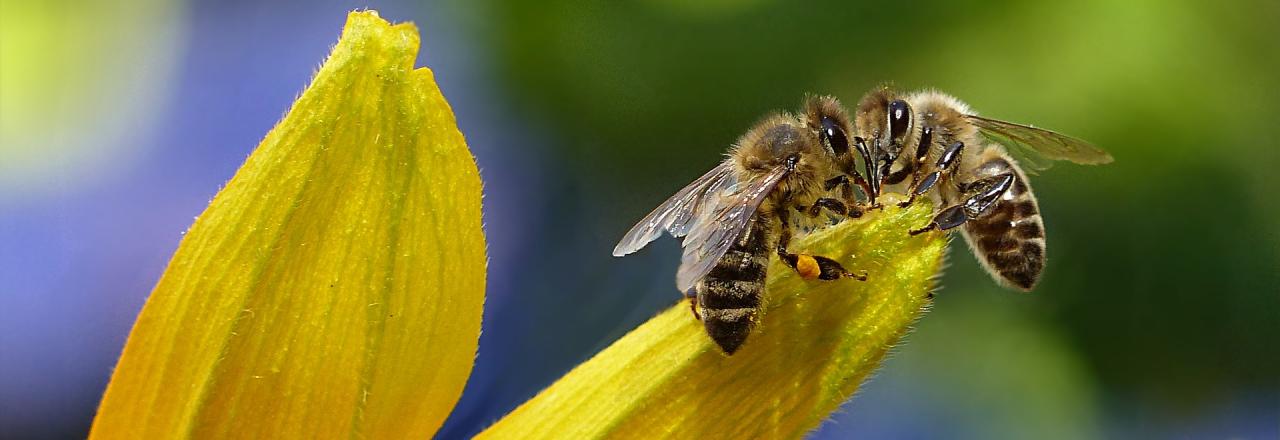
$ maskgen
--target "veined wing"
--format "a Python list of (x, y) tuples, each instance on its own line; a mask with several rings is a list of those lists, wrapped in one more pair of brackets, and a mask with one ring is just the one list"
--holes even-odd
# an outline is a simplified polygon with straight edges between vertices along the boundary
[(1051, 131), (1030, 126), (972, 115), (966, 115), (967, 119), (976, 126), (987, 139), (1004, 146), (1019, 159), (1019, 163), (1032, 170), (1045, 170), (1056, 160), (1065, 160), (1080, 164), (1103, 164), (1112, 162), (1113, 158), (1109, 154), (1085, 141)]
[(635, 252), (659, 237), (664, 230), (668, 232), (674, 237), (684, 236), (691, 225), (691, 221), (704, 211), (710, 212), (711, 206), (703, 206), (718, 195), (731, 188), (738, 182), (733, 172), (733, 159), (726, 159), (720, 164), (679, 191), (661, 204), (630, 229), (615, 247), (612, 254), (616, 256), (623, 256)]
[(783, 178), (787, 175), (789, 168), (785, 166), (778, 166), (766, 174), (736, 185), (726, 194), (720, 195), (715, 202), (711, 211), (696, 217), (682, 244), (684, 248), (681, 265), (677, 273), (677, 288), (682, 292), (687, 292), (699, 280), (706, 276), (734, 242), (740, 239), (747, 225), (755, 218), (755, 214), (761, 204)]

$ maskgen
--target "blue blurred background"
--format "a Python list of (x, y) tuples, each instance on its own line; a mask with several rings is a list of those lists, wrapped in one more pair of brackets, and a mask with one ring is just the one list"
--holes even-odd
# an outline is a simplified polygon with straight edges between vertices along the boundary
[(1036, 294), (1016, 294), (994, 286), (960, 244), (934, 308), (871, 381), (813, 438), (1280, 438), (1280, 193), (1277, 118), (1280, 113), (1280, 3), (1170, 1), (982, 2), (919, 1), (879, 7), (834, 1), (717, 0), (691, 4), (675, 0), (497, 2), (92, 2), (4, 0), (0, 13), (0, 438), (83, 438), (135, 315), (190, 223), (286, 110), (337, 39), (348, 10), (370, 6), (392, 21), (416, 21), (424, 37), (418, 63), (432, 68), (475, 154), (485, 181), (485, 221), (491, 259), (483, 335), (473, 377), (439, 438), (467, 438), (680, 296), (671, 289), (679, 245), (668, 239), (624, 260), (608, 257), (615, 239), (650, 208), (713, 165), (737, 135), (767, 111), (795, 108), (805, 93), (830, 93), (850, 102), (883, 80), (905, 89), (936, 87), (965, 99), (984, 114), (1053, 128), (1090, 140), (1113, 153), (1117, 163), (1103, 167), (1058, 166), (1034, 179), (1047, 223), (1051, 260)]

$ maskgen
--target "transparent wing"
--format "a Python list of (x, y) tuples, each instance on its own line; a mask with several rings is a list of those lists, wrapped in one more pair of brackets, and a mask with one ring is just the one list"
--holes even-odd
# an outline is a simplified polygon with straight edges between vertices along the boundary
[(739, 239), (761, 204), (768, 195), (788, 172), (788, 168), (780, 165), (764, 175), (739, 184), (717, 197), (711, 211), (696, 217), (682, 244), (684, 248), (681, 265), (677, 273), (677, 288), (682, 292), (686, 292), (709, 272), (735, 241)]
[(733, 186), (737, 183), (731, 159), (726, 160), (679, 191), (656, 208), (629, 230), (615, 247), (613, 251), (613, 256), (622, 256), (635, 252), (659, 237), (664, 230), (668, 232), (674, 237), (680, 237), (686, 234), (693, 219), (703, 210), (710, 210), (705, 204), (712, 199), (711, 194), (720, 194)]
[(1065, 160), (1080, 164), (1103, 164), (1112, 162), (1113, 158), (1106, 152), (1082, 140), (1050, 131), (1030, 126), (972, 115), (966, 115), (969, 121), (979, 128), (984, 137), (1007, 148), (1019, 159), (1019, 163), (1032, 170), (1044, 170), (1051, 166), (1052, 161)]

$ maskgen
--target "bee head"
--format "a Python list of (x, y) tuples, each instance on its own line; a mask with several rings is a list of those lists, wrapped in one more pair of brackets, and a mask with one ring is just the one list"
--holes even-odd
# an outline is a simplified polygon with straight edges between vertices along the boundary
[(873, 154), (883, 170), (892, 165), (908, 142), (913, 130), (913, 116), (911, 106), (904, 100), (899, 98), (893, 90), (887, 87), (880, 87), (866, 94), (859, 102), (855, 124), (858, 133), (868, 139), (874, 152)]
[(826, 152), (836, 158), (845, 158), (849, 154), (853, 128), (846, 111), (836, 98), (829, 96), (812, 96), (807, 99), (804, 108), (805, 123), (815, 132)]
[(860, 100), (856, 110), (855, 127), (857, 133), (872, 143), (872, 147), (876, 147), (877, 141), (887, 138), (888, 128), (888, 109), (890, 102), (896, 100), (893, 91), (883, 87), (875, 89), (863, 96)]

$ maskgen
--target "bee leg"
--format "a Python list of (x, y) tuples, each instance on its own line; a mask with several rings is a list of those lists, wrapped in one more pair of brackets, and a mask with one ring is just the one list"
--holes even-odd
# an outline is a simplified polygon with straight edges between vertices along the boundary
[(684, 296), (689, 299), (691, 311), (696, 320), (702, 321), (702, 319), (698, 311), (698, 301), (696, 291), (694, 288), (690, 288), (689, 290), (684, 293)]
[(906, 171), (910, 170), (912, 179), (908, 187), (907, 193), (909, 197), (907, 201), (898, 204), (899, 206), (905, 208), (913, 203), (925, 167), (925, 163), (933, 144), (933, 127), (929, 125), (925, 125), (922, 129), (921, 136), (918, 143), (915, 155), (907, 164), (902, 171)]
[(855, 147), (862, 159), (868, 175), (865, 179), (856, 169), (856, 164), (852, 170), (846, 170), (846, 174), (850, 174), (854, 176), (856, 180), (860, 182), (864, 192), (868, 197), (870, 209), (883, 209), (882, 205), (877, 200), (880, 193), (880, 186), (881, 178), (879, 174), (877, 166), (868, 147), (865, 139), (861, 137), (855, 137)]
[(856, 212), (858, 214), (850, 216), (857, 218), (865, 211), (857, 201), (853, 192), (852, 185), (856, 184), (868, 200), (868, 204), (871, 209), (883, 208), (871, 195), (870, 183), (859, 173), (853, 169), (853, 181), (851, 186), (847, 177), (843, 176), (846, 182), (841, 191), (841, 197), (848, 202), (849, 205), (856, 206), (857, 210), (851, 210), (850, 213)]
[(906, 162), (904, 167), (896, 172), (890, 173), (885, 179), (885, 184), (896, 184), (904, 181), (907, 176), (912, 176), (912, 182), (910, 187), (914, 188), (920, 180), (920, 173), (923, 169), (924, 162), (932, 145), (933, 126), (925, 125), (922, 129), (921, 136), (913, 159)]
[(1003, 173), (966, 184), (961, 186), (966, 189), (963, 202), (943, 209), (936, 214), (928, 225), (920, 229), (909, 231), (909, 235), (916, 235), (933, 230), (948, 230), (964, 224), (968, 220), (976, 219), (985, 213), (1010, 187), (1015, 177), (1012, 173)]
[[(824, 190), (829, 191), (839, 188), (840, 192), (840, 199), (844, 200), (843, 205), (846, 209), (841, 215), (847, 215), (853, 218), (860, 218), (865, 211), (862, 205), (859, 204), (853, 193), (852, 184), (847, 175), (841, 174), (824, 182)], [(857, 175), (856, 178), (860, 180), (862, 175)], [(865, 185), (865, 180), (860, 182)], [(817, 214), (810, 214), (811, 217)]]
[(776, 250), (779, 258), (794, 270), (803, 278), (807, 279), (834, 280), (846, 277), (853, 278), (864, 281), (868, 278), (865, 271), (861, 274), (854, 274), (845, 269), (841, 264), (834, 260), (826, 257), (803, 254), (795, 254), (788, 252), (787, 248), (791, 238), (791, 230), (789, 224), (787, 209), (780, 209), (778, 215), (782, 226)]
[(851, 183), (847, 175), (842, 174), (835, 177), (829, 179), (824, 182), (824, 191), (831, 191), (837, 188), (848, 188)]
[(833, 198), (824, 198), (814, 200), (814, 204), (809, 206), (797, 205), (795, 209), (811, 218), (818, 217), (823, 207), (832, 213), (840, 217), (847, 216), (854, 218), (858, 218), (863, 215), (863, 211), (861, 207), (855, 203), (851, 206), (840, 200)]
[(858, 218), (862, 217), (865, 212), (864, 208), (861, 205), (855, 204), (847, 207), (849, 208), (847, 214), (850, 218)]
[(957, 141), (947, 146), (942, 155), (936, 163), (934, 171), (929, 173), (922, 179), (914, 181), (909, 192), (909, 199), (899, 204), (899, 206), (904, 208), (910, 206), (918, 196), (922, 195), (932, 188), (941, 178), (952, 173), (959, 162), (959, 158), (963, 150), (964, 146), (963, 142)]
[(892, 171), (885, 177), (884, 184), (889, 185), (900, 183), (905, 180), (907, 176), (913, 176), (917, 175), (917, 171), (920, 169), (918, 164), (914, 161), (907, 161), (904, 165), (904, 167), (896, 171)]
[(832, 213), (843, 216), (848, 214), (848, 208), (842, 201), (832, 198), (819, 198), (810, 206), (804, 212), (810, 217), (817, 217), (820, 213), (822, 208), (825, 208)]

